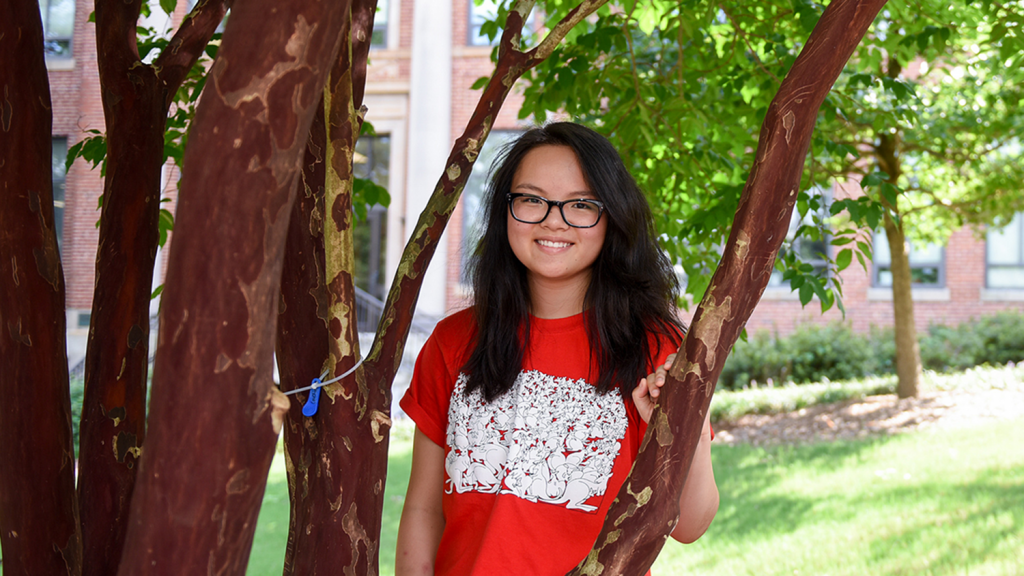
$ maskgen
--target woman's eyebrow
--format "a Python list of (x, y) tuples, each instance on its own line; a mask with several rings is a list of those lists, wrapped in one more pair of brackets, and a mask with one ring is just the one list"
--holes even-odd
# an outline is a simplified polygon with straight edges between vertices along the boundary
[[(533, 184), (526, 182), (517, 184), (513, 189), (516, 190), (525, 189), (542, 194), (546, 193), (545, 189)], [(583, 190), (581, 191), (573, 192), (574, 196), (569, 199), (596, 199), (596, 195), (588, 190)]]

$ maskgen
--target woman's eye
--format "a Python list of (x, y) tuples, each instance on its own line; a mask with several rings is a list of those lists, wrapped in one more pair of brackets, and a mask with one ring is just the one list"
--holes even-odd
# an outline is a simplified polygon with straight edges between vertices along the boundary
[(575, 210), (585, 211), (589, 211), (596, 210), (596, 206), (590, 203), (581, 201), (579, 202), (575, 202), (570, 206)]
[(542, 203), (541, 199), (540, 198), (525, 196), (527, 197), (522, 197), (521, 200), (523, 203), (534, 204), (538, 204)]

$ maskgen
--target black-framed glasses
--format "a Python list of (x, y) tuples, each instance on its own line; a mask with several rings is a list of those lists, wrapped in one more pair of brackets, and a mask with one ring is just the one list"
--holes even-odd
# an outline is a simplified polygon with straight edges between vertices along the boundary
[(531, 224), (536, 224), (545, 220), (553, 207), (557, 207), (565, 223), (572, 227), (579, 228), (589, 228), (595, 226), (599, 221), (604, 209), (604, 204), (598, 200), (580, 198), (561, 201), (553, 201), (536, 195), (520, 193), (508, 193), (507, 197), (513, 218), (520, 222)]

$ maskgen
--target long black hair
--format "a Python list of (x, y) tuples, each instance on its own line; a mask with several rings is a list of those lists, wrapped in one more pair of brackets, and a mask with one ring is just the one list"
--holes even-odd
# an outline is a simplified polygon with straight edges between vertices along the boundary
[(676, 314), (675, 302), (679, 287), (672, 265), (657, 244), (653, 218), (646, 199), (611, 143), (597, 132), (577, 124), (561, 122), (531, 129), (502, 150), (485, 198), (485, 230), (474, 255), (472, 272), (477, 330), (475, 346), (463, 369), (468, 375), (466, 394), (479, 389), (489, 402), (510, 389), (521, 369), (529, 331), (530, 306), (527, 270), (512, 251), (508, 239), (508, 197), (516, 171), (526, 154), (536, 147), (548, 145), (566, 146), (573, 150), (592, 193), (604, 203), (607, 226), (603, 247), (592, 267), (590, 283), (584, 298), (585, 321), (591, 352), (597, 356), (598, 378), (596, 387), (600, 394), (619, 389), (626, 398), (640, 378), (645, 377), (660, 351), (651, 349), (647, 335), (651, 332), (663, 334), (678, 342), (686, 330)]

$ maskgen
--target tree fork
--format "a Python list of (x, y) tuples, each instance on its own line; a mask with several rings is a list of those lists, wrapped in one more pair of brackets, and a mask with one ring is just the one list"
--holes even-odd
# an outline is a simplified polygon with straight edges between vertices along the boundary
[(788, 228), (818, 108), (886, 0), (834, 0), (825, 11), (768, 109), (760, 134), (756, 158), (738, 206), (732, 230), (721, 261), (696, 312), (692, 326), (671, 369), (634, 466), (611, 507), (591, 553), (569, 575), (621, 574), (642, 575), (649, 569), (678, 520), (678, 502), (699, 438), (715, 385), (727, 355), (768, 282), (777, 253)]
[(5, 573), (48, 576), (81, 574), (82, 550), (78, 505), (74, 495), (74, 460), (65, 340), (66, 332), (64, 306), (65, 288), (54, 223), (51, 162), (51, 117), (49, 84), (43, 53), (43, 34), (38, 3), (31, 0), (14, 0), (0, 4), (0, 398), (0, 538)]
[(244, 574), (268, 469), (288, 401), (272, 385), (272, 356), (283, 253), (299, 162), (325, 79), (337, 51), (345, 12), (340, 4), (304, 0), (285, 3), (255, 0), (235, 5), (218, 57), (211, 68), (192, 129), (178, 210), (177, 227), (163, 299), (149, 432), (130, 513), (130, 526), (119, 571), (120, 575), (201, 573)]
[(96, 278), (85, 366), (85, 394), (80, 435), (81, 448), (78, 493), (81, 510), (84, 575), (107, 575), (116, 573), (128, 525), (127, 517), (135, 480), (137, 462), (145, 435), (145, 409), (149, 351), (149, 303), (158, 237), (160, 187), (166, 119), (174, 95), (213, 34), (225, 11), (222, 0), (200, 1), (153, 65), (141, 64), (134, 39), (142, 1), (106, 2), (97, 0), (95, 8), (101, 93), (107, 129), (106, 169), (96, 268)]

